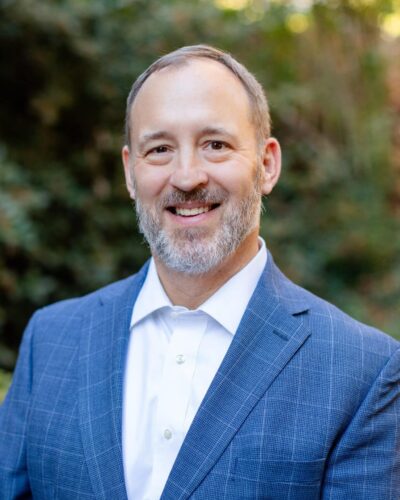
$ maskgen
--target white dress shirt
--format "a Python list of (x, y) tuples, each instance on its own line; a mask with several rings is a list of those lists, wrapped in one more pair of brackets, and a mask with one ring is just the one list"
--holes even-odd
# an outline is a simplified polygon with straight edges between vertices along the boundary
[(190, 310), (184, 307), (172, 305), (159, 280), (153, 258), (151, 260), (147, 276), (133, 308), (131, 323), (131, 331), (125, 372), (122, 434), (125, 481), (129, 500), (154, 500), (159, 499), (180, 448), (196, 413), (228, 349), (267, 260), (265, 244), (260, 238), (260, 249), (255, 257), (196, 310)]

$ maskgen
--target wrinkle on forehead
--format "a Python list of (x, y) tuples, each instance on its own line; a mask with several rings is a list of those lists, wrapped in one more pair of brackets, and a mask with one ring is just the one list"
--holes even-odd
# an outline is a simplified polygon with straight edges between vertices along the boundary
[[(191, 119), (195, 122), (204, 118), (205, 123), (198, 125), (211, 127), (213, 123), (207, 121), (207, 116), (215, 122), (221, 117), (222, 122), (230, 121), (235, 122), (236, 115), (241, 115), (241, 120), (254, 127), (251, 112), (251, 103), (247, 92), (238, 78), (225, 66), (215, 61), (202, 59), (190, 61), (178, 67), (167, 67), (151, 75), (143, 85), (132, 106), (131, 114), (132, 136), (138, 136), (138, 128), (150, 122), (159, 124), (158, 130), (164, 130), (169, 129), (169, 123), (180, 120), (187, 120), (188, 124)], [(157, 131), (149, 129), (149, 133)], [(224, 128), (229, 128), (226, 123)]]

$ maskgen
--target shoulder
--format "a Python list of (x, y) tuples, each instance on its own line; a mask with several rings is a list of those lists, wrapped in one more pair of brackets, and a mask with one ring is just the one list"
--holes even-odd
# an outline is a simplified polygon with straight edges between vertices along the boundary
[(334, 305), (293, 283), (276, 268), (268, 275), (274, 284), (270, 287), (283, 308), (297, 321), (297, 327), (308, 334), (306, 341), (291, 362), (302, 381), (313, 394), (327, 399), (327, 405), (336, 406), (351, 416), (370, 392), (372, 398), (383, 398), (385, 394), (392, 394), (396, 392), (400, 378), (400, 343), (390, 336), (351, 317)]
[(350, 385), (357, 381), (361, 381), (371, 384), (388, 363), (396, 364), (400, 351), (400, 343), (392, 337), (374, 327), (365, 324), (352, 317), (334, 305), (293, 283), (282, 273), (270, 258), (270, 268), (266, 270), (265, 278), (271, 282), (264, 287), (270, 290), (279, 301), (285, 310), (295, 317), (310, 334), (302, 353), (303, 361), (310, 369), (317, 370), (327, 376), (328, 372), (342, 382)]
[(362, 344), (363, 348), (373, 351), (386, 352), (388, 355), (400, 347), (400, 343), (392, 337), (373, 327), (359, 321), (329, 302), (294, 283), (280, 271), (271, 259), (269, 274), (271, 278), (274, 293), (285, 308), (293, 314), (303, 316), (306, 324), (313, 336), (323, 341), (340, 343), (349, 346), (353, 345), (358, 346)]
[(372, 354), (376, 354), (384, 357), (388, 357), (400, 347), (400, 343), (392, 337), (376, 328), (363, 323), (352, 317), (331, 303), (295, 285), (308, 300), (309, 304), (309, 309), (307, 315), (307, 324), (314, 337), (322, 342), (333, 343), (349, 350), (359, 350)]
[[(382, 385), (387, 385), (387, 380), (400, 380), (400, 343), (392, 337), (373, 327), (365, 324), (353, 318), (332, 304), (304, 290), (309, 300), (310, 307), (303, 320), (306, 327), (311, 333), (308, 344), (304, 350), (303, 357), (305, 364), (318, 370), (321, 374), (319, 379), (321, 383), (325, 381), (341, 400), (344, 407), (351, 408), (355, 400), (360, 401), (375, 384)], [(389, 386), (394, 386), (390, 381)]]
[(147, 264), (139, 272), (129, 277), (107, 285), (97, 290), (80, 297), (72, 298), (60, 301), (44, 307), (36, 311), (30, 321), (28, 329), (35, 333), (35, 340), (38, 340), (50, 337), (54, 339), (64, 337), (63, 332), (68, 332), (65, 336), (73, 338), (79, 330), (82, 323), (89, 317), (96, 317), (102, 308), (108, 304), (117, 305), (125, 301), (133, 304), (133, 299), (140, 289), (142, 285), (147, 272)]
[(134, 275), (129, 277), (107, 285), (99, 289), (82, 296), (62, 300), (46, 306), (38, 310), (37, 313), (40, 317), (49, 318), (53, 316), (63, 315), (72, 316), (81, 316), (85, 314), (94, 307), (101, 303), (104, 297), (116, 297), (125, 292), (136, 276)]

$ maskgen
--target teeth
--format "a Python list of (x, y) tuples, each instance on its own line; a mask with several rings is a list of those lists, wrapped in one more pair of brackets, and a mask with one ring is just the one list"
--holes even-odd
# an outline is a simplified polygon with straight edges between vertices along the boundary
[(211, 208), (207, 206), (208, 207), (199, 207), (190, 209), (184, 208), (176, 208), (175, 210), (177, 215), (184, 216), (193, 216), (208, 212)]

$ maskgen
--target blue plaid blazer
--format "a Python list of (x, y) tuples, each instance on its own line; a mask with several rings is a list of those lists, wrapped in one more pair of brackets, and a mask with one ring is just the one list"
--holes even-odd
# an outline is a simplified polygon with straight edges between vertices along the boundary
[[(162, 495), (163, 500), (193, 499), (350, 500), (392, 500), (400, 498), (400, 351), (398, 342), (376, 330), (356, 322), (334, 307), (295, 285), (282, 275), (269, 256), (267, 265), (231, 345), (205, 397), (181, 448)], [(132, 308), (147, 271), (147, 265), (138, 274), (82, 298), (65, 301), (43, 309), (34, 315), (25, 333), (11, 389), (0, 411), (0, 499), (7, 500), (32, 497), (40, 500), (71, 499), (126, 500), (121, 445), (122, 387)]]

